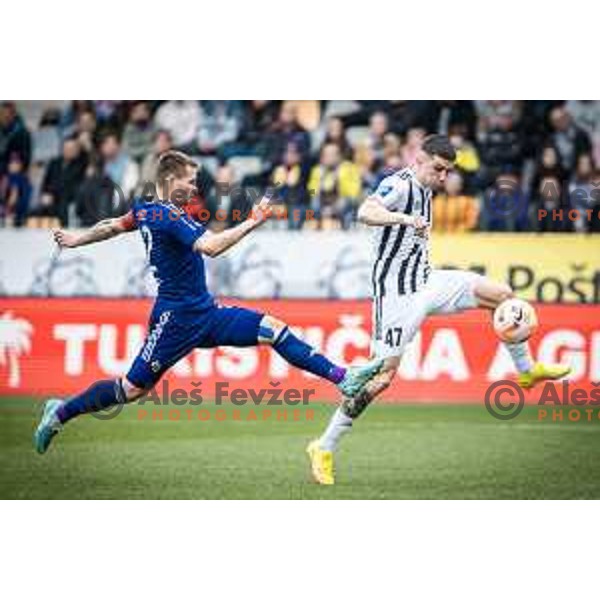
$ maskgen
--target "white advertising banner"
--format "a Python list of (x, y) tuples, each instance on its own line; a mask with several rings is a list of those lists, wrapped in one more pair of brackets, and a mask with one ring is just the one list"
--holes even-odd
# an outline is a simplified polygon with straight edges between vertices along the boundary
[[(371, 293), (371, 266), (373, 247), (370, 230), (360, 229), (351, 231), (286, 231), (260, 230), (247, 237), (225, 254), (215, 259), (206, 259), (209, 289), (217, 295), (244, 298), (302, 298), (367, 299)], [(486, 234), (442, 235), (433, 233), (431, 258), (435, 267), (471, 269), (507, 283), (524, 299), (541, 302), (600, 303), (600, 235), (554, 234)], [(153, 295), (156, 287), (146, 265), (144, 244), (138, 232), (128, 233), (112, 240), (73, 250), (65, 250), (57, 256), (50, 232), (39, 230), (2, 230), (0, 234), (0, 295), (134, 297)]]
[[(207, 259), (209, 287), (215, 294), (249, 298), (311, 297), (320, 298), (368, 298), (370, 290), (370, 236), (368, 232), (314, 232), (260, 231), (248, 237), (224, 255), (216, 259)], [(150, 296), (155, 293), (155, 285), (146, 265), (145, 248), (139, 233), (133, 232), (111, 240), (80, 248), (64, 250), (57, 256), (50, 232), (39, 230), (13, 231), (0, 231), (0, 294), (23, 296), (88, 296), (131, 297)]]

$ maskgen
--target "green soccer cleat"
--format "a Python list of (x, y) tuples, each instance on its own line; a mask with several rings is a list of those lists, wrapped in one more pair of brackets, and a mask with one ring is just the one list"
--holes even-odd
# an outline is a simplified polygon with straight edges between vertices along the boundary
[(51, 399), (45, 403), (42, 417), (34, 435), (34, 443), (36, 451), (41, 454), (45, 453), (55, 435), (61, 431), (62, 425), (56, 415), (57, 410), (65, 403), (61, 400), (55, 399)]
[(383, 360), (378, 359), (360, 366), (348, 368), (343, 380), (337, 386), (344, 396), (353, 397), (357, 395), (369, 381), (375, 377), (380, 371), (383, 365)]

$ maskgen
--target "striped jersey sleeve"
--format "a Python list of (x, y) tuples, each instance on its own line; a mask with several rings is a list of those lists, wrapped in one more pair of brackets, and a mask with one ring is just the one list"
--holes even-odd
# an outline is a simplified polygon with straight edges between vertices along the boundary
[(402, 173), (389, 176), (382, 180), (372, 196), (378, 200), (386, 208), (391, 211), (398, 212), (404, 212), (408, 203), (409, 187), (408, 178), (404, 177)]

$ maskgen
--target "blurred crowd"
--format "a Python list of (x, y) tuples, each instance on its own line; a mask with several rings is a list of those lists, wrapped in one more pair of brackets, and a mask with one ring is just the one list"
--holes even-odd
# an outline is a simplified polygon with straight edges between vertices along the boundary
[(434, 199), (434, 229), (440, 231), (598, 231), (600, 203), (600, 101), (71, 101), (5, 102), (0, 103), (0, 224), (5, 227), (86, 227), (101, 219), (122, 213), (134, 197), (151, 194), (158, 155), (174, 147), (193, 155), (200, 165), (198, 186), (200, 197), (214, 218), (218, 207), (222, 216), (212, 224), (217, 227), (229, 225), (234, 208), (246, 210), (265, 188), (277, 186), (276, 202), (287, 208), (288, 219), (277, 219), (271, 226), (295, 229), (347, 229), (355, 226), (355, 211), (362, 198), (388, 174), (411, 163), (427, 133), (446, 133), (457, 150), (456, 168)]

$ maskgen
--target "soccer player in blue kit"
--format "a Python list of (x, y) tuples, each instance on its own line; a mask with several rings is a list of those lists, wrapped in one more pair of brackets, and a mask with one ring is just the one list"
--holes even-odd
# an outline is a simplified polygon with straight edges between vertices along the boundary
[(43, 415), (34, 435), (35, 448), (40, 453), (46, 452), (54, 436), (61, 431), (64, 424), (80, 415), (105, 409), (114, 405), (134, 401), (149, 391), (169, 368), (195, 348), (211, 348), (219, 346), (241, 347), (268, 344), (291, 364), (328, 380), (337, 386), (343, 395), (353, 397), (379, 372), (383, 361), (376, 360), (359, 367), (346, 368), (333, 363), (296, 336), (285, 323), (272, 316), (239, 307), (224, 307), (217, 304), (207, 289), (203, 256), (219, 256), (268, 219), (268, 197), (264, 197), (254, 208), (249, 219), (220, 233), (211, 233), (202, 224), (188, 216), (181, 206), (196, 193), (197, 165), (189, 156), (177, 151), (169, 151), (160, 157), (157, 170), (158, 201), (138, 201), (126, 216), (102, 221), (83, 233), (56, 231), (53, 236), (60, 248), (72, 248), (108, 239), (134, 229), (139, 229), (146, 248), (147, 257), (158, 284), (158, 293), (150, 318), (147, 338), (126, 376), (118, 379), (97, 381), (84, 391), (68, 400), (52, 399), (45, 404)]

